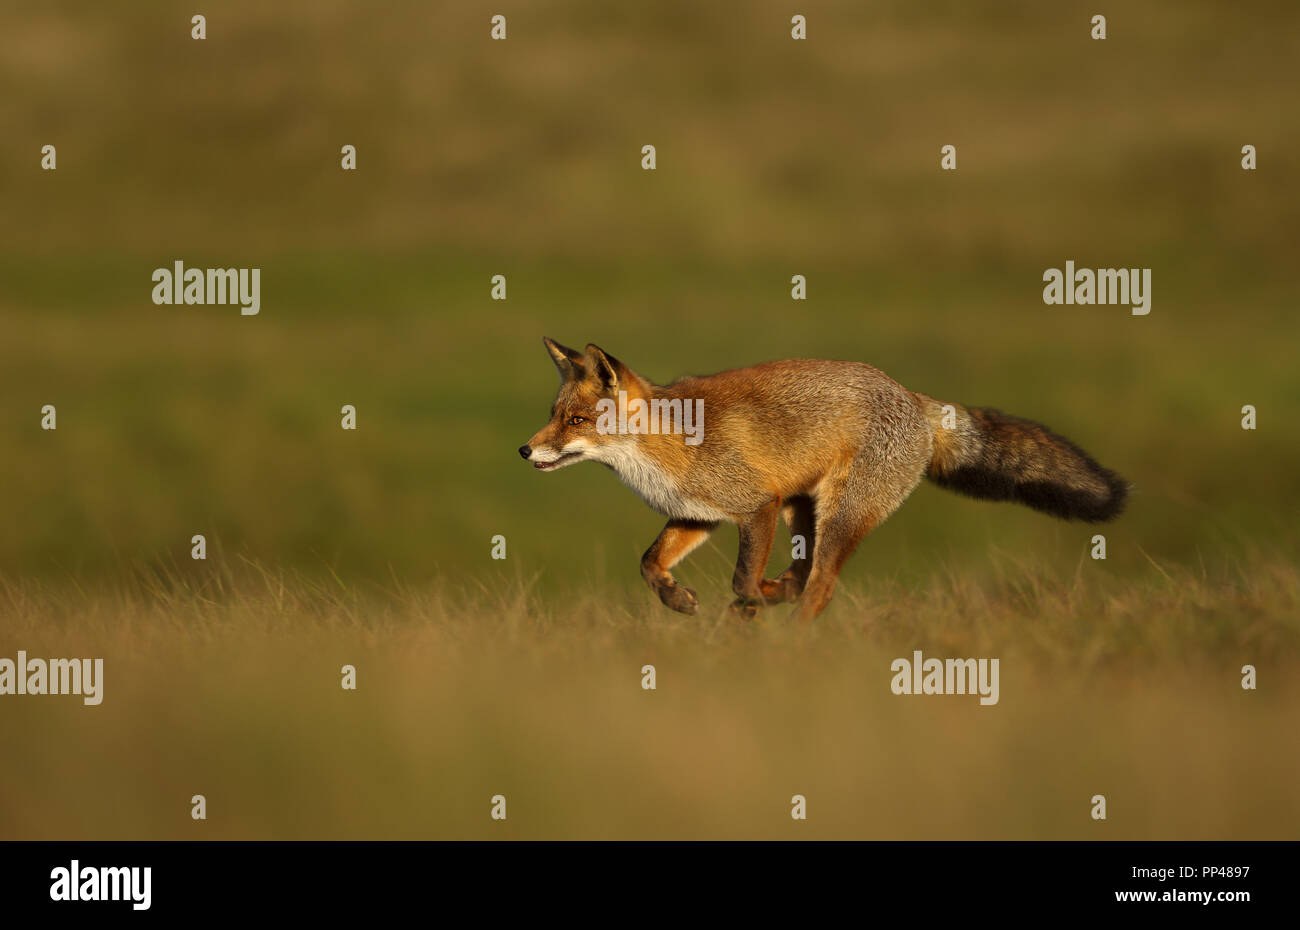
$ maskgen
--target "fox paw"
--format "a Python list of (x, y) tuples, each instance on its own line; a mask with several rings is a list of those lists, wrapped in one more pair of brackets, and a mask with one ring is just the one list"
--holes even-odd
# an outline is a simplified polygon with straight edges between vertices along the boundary
[(754, 599), (741, 597), (732, 602), (728, 609), (730, 614), (735, 618), (748, 620), (756, 617), (759, 605), (759, 601)]
[(779, 576), (774, 580), (763, 579), (759, 584), (761, 594), (765, 603), (770, 604), (779, 604), (793, 601), (799, 596), (800, 592), (798, 581), (789, 571)]
[(658, 589), (659, 596), (663, 604), (680, 613), (691, 615), (696, 614), (698, 609), (698, 600), (694, 591), (687, 587), (676, 584), (672, 584)]

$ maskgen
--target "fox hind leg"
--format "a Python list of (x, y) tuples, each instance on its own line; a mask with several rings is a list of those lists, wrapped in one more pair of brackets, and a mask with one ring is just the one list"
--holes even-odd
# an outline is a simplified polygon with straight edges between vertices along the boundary
[(650, 548), (644, 554), (641, 561), (641, 573), (647, 583), (665, 605), (678, 612), (690, 615), (695, 614), (698, 608), (698, 600), (694, 591), (676, 582), (670, 571), (673, 566), (706, 540), (718, 524), (714, 522), (679, 520), (674, 519), (669, 521)]
[(832, 511), (828, 508), (817, 522), (817, 537), (810, 571), (805, 585), (796, 605), (795, 616), (802, 622), (810, 621), (823, 611), (831, 599), (842, 567), (859, 543), (881, 521), (866, 509), (842, 504)]
[(914, 479), (904, 476), (893, 482), (881, 482), (871, 471), (858, 468), (844, 482), (823, 489), (816, 502), (816, 536), (811, 569), (795, 610), (795, 616), (801, 621), (810, 621), (823, 611), (832, 597), (842, 567), (864, 537), (882, 523), (911, 492), (919, 481), (919, 473)]
[(841, 568), (863, 538), (887, 519), (918, 486), (932, 453), (931, 432), (917, 409), (902, 406), (891, 417), (879, 419), (864, 437), (858, 455), (848, 463), (827, 473), (817, 491), (815, 506), (815, 540), (810, 571), (794, 612), (800, 621), (810, 621), (824, 610), (833, 595)]

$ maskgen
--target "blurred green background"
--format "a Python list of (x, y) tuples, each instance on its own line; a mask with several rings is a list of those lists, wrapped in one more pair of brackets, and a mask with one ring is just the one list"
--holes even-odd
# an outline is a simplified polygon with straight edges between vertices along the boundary
[[(506, 534), (511, 558), (549, 580), (609, 562), (614, 577), (639, 586), (634, 562), (662, 521), (595, 465), (540, 477), (513, 452), (544, 421), (556, 382), (539, 337), (601, 345), (655, 381), (798, 355), (868, 361), (910, 387), (950, 401), (993, 406), (1050, 424), (1138, 485), (1130, 513), (1111, 530), (1110, 567), (1202, 558), (1253, 542), (1272, 549), (1294, 535), (1296, 470), (1300, 125), (1295, 120), (1300, 6), (1137, 2), (1112, 11), (1105, 42), (1089, 38), (1094, 5), (1075, 3), (390, 3), (228, 3), (208, 8), (207, 41), (191, 40), (189, 14), (165, 2), (97, 7), (54, 2), (5, 13), (0, 36), (0, 437), (8, 516), (0, 525), (0, 567), (25, 575), (113, 575), (125, 564), (186, 558), (194, 532), (228, 553), (356, 579), (491, 571), (489, 537)], [(1092, 530), (924, 488), (860, 550), (846, 577), (928, 570), (937, 558), (981, 564), (993, 545), (1076, 563)], [(196, 267), (261, 267), (262, 314), (250, 318), (224, 306), (153, 306), (151, 271), (177, 260)], [(1041, 273), (1071, 258), (1081, 267), (1152, 267), (1153, 311), (1043, 305)], [(790, 301), (790, 276), (808, 276), (808, 302)], [(790, 40), (791, 12), (808, 17), (808, 41)], [(509, 39), (489, 40), (491, 14), (508, 16)], [(39, 170), (40, 145), (57, 145), (58, 170)], [(508, 301), (489, 300), (491, 275), (507, 275)], [(958, 171), (938, 170), (942, 145), (957, 146)], [(640, 170), (641, 145), (657, 145), (658, 171)], [(341, 431), (339, 408), (354, 403), (360, 429)], [(358, 171), (340, 170), (341, 145), (358, 147)], [(38, 429), (45, 403), (58, 406), (58, 431)], [(1257, 146), (1259, 170), (1241, 170), (1241, 145)], [(1239, 428), (1245, 403), (1258, 407), (1259, 430)]]

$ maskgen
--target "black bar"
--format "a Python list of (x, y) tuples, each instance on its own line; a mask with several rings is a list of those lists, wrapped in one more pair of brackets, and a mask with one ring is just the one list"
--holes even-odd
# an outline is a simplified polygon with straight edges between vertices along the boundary
[[(1197, 912), (1230, 919), (1258, 906), (1271, 910), (1293, 906), (1300, 842), (919, 842), (557, 842), (0, 842), (0, 895), (7, 917), (30, 913), (48, 917), (155, 919), (272, 916), (343, 918), (415, 912), (440, 923), (462, 913), (494, 921), (506, 916), (584, 915), (608, 924), (716, 916), (730, 920), (843, 913), (869, 918), (908, 911), (921, 916), (1086, 913), (1184, 917)], [(59, 885), (58, 869), (71, 870), (74, 859), (83, 882), (95, 870), (89, 891), (97, 891), (101, 868), (150, 868), (148, 909), (141, 908), (144, 889), (114, 872), (122, 899), (115, 901), (53, 900), (72, 884)], [(1239, 900), (1188, 901), (1204, 892), (1246, 897)], [(1156, 901), (1120, 900), (1120, 896), (1154, 891)]]

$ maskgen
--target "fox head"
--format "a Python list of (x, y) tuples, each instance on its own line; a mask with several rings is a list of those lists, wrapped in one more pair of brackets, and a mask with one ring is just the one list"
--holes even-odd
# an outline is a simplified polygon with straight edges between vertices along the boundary
[(641, 394), (640, 379), (619, 361), (590, 343), (583, 354), (544, 337), (544, 343), (561, 377), (561, 385), (553, 405), (549, 422), (517, 451), (539, 471), (550, 471), (588, 459), (603, 460), (618, 444), (628, 441), (628, 437), (598, 430), (598, 404), (602, 399), (615, 400), (620, 389), (632, 395)]

